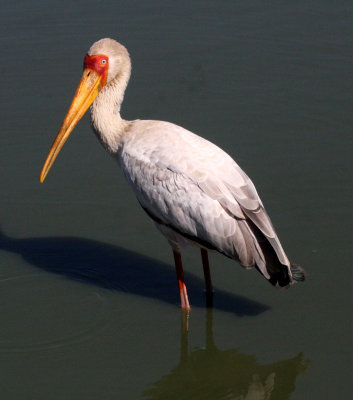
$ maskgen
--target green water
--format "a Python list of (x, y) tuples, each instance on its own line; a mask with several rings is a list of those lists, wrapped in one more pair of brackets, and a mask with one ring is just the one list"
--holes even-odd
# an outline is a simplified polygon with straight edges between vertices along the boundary
[[(0, 191), (0, 316), (0, 391), (2, 400), (35, 399), (350, 399), (352, 391), (351, 267), (352, 249), (352, 15), (353, 7), (349, 1), (278, 2), (208, 1), (100, 1), (67, 3), (54, 1), (4, 1), (0, 29), (2, 56), (1, 80)], [(219, 255), (209, 256), (215, 290), (214, 309), (205, 308), (201, 262), (198, 249), (186, 249), (183, 259), (192, 310), (187, 322), (181, 315), (172, 256), (169, 246), (140, 208), (115, 162), (105, 153), (90, 130), (88, 116), (82, 120), (60, 154), (44, 185), (39, 184), (40, 169), (69, 105), (81, 75), (83, 56), (91, 44), (102, 36), (120, 40), (130, 51), (134, 68), (122, 110), (124, 118), (159, 119), (174, 122), (213, 141), (231, 154), (252, 178), (275, 225), (288, 256), (307, 270), (307, 281), (287, 291), (276, 291), (255, 271), (244, 271), (235, 263)]]

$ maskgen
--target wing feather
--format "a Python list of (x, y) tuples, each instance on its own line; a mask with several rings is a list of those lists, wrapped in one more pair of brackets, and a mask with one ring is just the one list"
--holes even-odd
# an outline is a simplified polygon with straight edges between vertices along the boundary
[(137, 121), (126, 137), (121, 157), (121, 165), (126, 177), (131, 184), (140, 203), (153, 215), (165, 224), (173, 227), (182, 233), (208, 241), (220, 251), (235, 258), (235, 252), (244, 266), (250, 266), (256, 264), (268, 279), (265, 257), (255, 235), (247, 222), (249, 218), (268, 240), (281, 263), (290, 267), (288, 259), (284, 252), (277, 235), (251, 180), (230, 156), (214, 144), (176, 125), (159, 121)]

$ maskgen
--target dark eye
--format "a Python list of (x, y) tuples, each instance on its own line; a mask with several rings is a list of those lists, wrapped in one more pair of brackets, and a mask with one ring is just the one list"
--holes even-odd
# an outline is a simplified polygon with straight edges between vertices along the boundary
[(102, 66), (103, 65), (107, 63), (107, 60), (106, 59), (102, 59), (101, 62)]

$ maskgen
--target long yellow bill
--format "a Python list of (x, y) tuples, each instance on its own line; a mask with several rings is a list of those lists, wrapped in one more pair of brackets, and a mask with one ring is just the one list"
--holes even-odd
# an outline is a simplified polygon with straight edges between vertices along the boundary
[(45, 179), (50, 169), (64, 144), (76, 125), (82, 117), (98, 95), (103, 86), (102, 79), (100, 75), (92, 69), (86, 68), (84, 71), (80, 82), (68, 112), (65, 118), (54, 142), (49, 152), (42, 169), (40, 177), (41, 184)]

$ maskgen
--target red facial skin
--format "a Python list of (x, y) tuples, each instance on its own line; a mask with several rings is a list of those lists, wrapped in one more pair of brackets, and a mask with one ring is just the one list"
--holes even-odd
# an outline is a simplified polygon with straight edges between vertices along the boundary
[[(86, 55), (84, 59), (84, 68), (94, 70), (101, 78), (101, 83), (103, 88), (106, 85), (108, 72), (109, 60), (108, 56), (104, 55), (94, 55), (92, 56)], [(104, 60), (106, 61), (104, 64)]]

